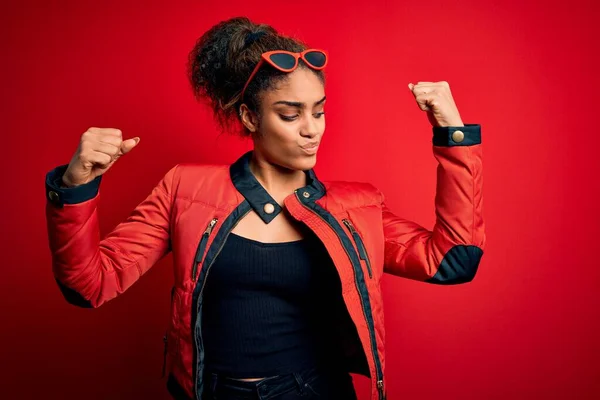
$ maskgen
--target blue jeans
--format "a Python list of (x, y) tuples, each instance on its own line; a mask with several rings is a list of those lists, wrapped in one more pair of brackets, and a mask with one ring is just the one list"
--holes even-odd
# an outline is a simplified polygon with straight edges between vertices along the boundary
[(203, 400), (297, 400), (320, 399), (343, 400), (357, 400), (351, 375), (346, 372), (335, 372), (314, 368), (288, 374), (265, 378), (261, 380), (252, 382), (242, 381), (209, 372), (205, 378)]

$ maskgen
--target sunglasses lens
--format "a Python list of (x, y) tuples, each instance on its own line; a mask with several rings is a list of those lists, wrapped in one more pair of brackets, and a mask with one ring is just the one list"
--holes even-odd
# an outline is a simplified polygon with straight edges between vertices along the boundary
[(277, 53), (270, 55), (270, 60), (279, 67), (285, 69), (291, 69), (295, 66), (296, 60), (292, 55), (283, 53)]
[(313, 66), (319, 68), (324, 66), (326, 61), (326, 57), (325, 53), (318, 51), (311, 51), (305, 54), (305, 56), (306, 60)]

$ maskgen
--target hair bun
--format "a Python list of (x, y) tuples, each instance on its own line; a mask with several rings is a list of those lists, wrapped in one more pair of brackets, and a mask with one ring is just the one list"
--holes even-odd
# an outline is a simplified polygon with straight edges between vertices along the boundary
[[(307, 48), (305, 44), (297, 39), (279, 34), (276, 29), (267, 24), (256, 24), (246, 17), (236, 17), (216, 23), (199, 37), (188, 56), (187, 73), (195, 98), (208, 100), (216, 118), (223, 129), (239, 128), (238, 107), (243, 101), (253, 112), (260, 110), (260, 93), (275, 88), (277, 83), (288, 75), (274, 68), (263, 68), (254, 78), (247, 90), (246, 99), (240, 99), (241, 92), (252, 72), (261, 59), (261, 55), (266, 51), (281, 50), (293, 52), (299, 52)], [(323, 77), (322, 72), (315, 71), (319, 77)], [(242, 134), (248, 134), (242, 125)]]

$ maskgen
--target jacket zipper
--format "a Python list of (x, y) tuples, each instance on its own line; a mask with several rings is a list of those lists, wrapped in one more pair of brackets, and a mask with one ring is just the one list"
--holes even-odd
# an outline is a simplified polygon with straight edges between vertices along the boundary
[(195, 255), (194, 262), (192, 269), (192, 281), (196, 280), (197, 269), (199, 264), (201, 260), (209, 237), (214, 227), (218, 221), (218, 218), (213, 218), (208, 225), (205, 231), (202, 236)]
[(360, 236), (349, 219), (342, 219), (343, 223), (347, 226), (351, 233), (358, 249), (359, 257), (365, 261), (367, 267), (369, 278), (372, 278), (372, 271), (370, 262), (366, 248)]
[[(383, 378), (380, 373), (379, 368), (377, 368), (377, 361), (376, 364), (376, 369), (377, 379), (376, 384), (379, 394), (379, 400), (385, 400), (384, 391)], [(323, 220), (335, 233), (335, 228), (327, 221), (320, 215), (304, 204), (300, 198), (296, 189), (295, 194), (300, 204), (304, 207)], [(371, 338), (372, 353), (374, 360), (378, 357), (375, 346), (375, 337), (374, 332)], [(359, 296), (361, 300), (361, 304), (365, 320), (367, 320), (367, 317), (364, 302), (362, 296), (360, 295), (360, 291), (357, 286), (357, 290), (359, 290)], [(342, 246), (347, 254), (352, 264), (352, 260), (348, 249), (344, 245), (341, 239), (336, 232), (336, 235), (340, 241)]]
[[(197, 315), (198, 311), (199, 313), (200, 302), (209, 272), (211, 267), (223, 248), (229, 234), (235, 227), (239, 222), (242, 219), (253, 209), (249, 208), (245, 213), (241, 215), (233, 225), (227, 232), (215, 255), (212, 259), (210, 263), (207, 267), (206, 274), (202, 283), (198, 297), (195, 311)], [(195, 377), (195, 384), (194, 391), (195, 393), (198, 383), (198, 374), (196, 370)], [(198, 351), (198, 342), (196, 334), (192, 333), (193, 335), (196, 347), (196, 351)], [(209, 225), (211, 232), (214, 225), (211, 220), (212, 228), (209, 223)]]

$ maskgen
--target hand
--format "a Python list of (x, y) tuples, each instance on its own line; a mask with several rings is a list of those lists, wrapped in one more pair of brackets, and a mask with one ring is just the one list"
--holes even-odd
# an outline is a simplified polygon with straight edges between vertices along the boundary
[(438, 82), (417, 82), (417, 86), (409, 82), (408, 86), (415, 98), (417, 103), (421, 110), (426, 111), (429, 120), (432, 126), (464, 126), (450, 90), (449, 85), (445, 80)]
[(72, 187), (84, 184), (90, 182), (107, 171), (114, 163), (119, 158), (133, 149), (139, 143), (140, 137), (123, 140), (121, 130), (117, 129), (90, 127), (81, 137), (80, 143), (67, 168), (62, 178), (63, 184), (68, 187)]

